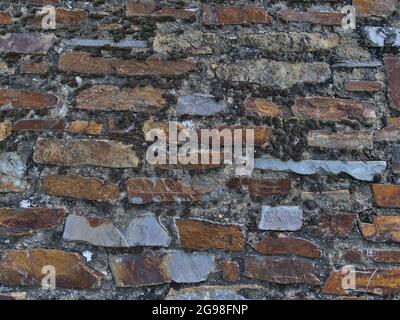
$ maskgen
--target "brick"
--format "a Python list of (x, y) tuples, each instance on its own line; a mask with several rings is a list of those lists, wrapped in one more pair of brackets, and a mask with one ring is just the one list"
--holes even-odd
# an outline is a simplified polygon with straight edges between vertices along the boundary
[(26, 168), (26, 164), (19, 153), (15, 152), (2, 152), (0, 155), (0, 193), (17, 193), (27, 191), (28, 185), (25, 178)]
[(373, 133), (368, 131), (357, 131), (335, 132), (326, 131), (318, 130), (314, 130), (308, 132), (308, 145), (314, 147), (329, 149), (350, 149), (354, 150), (373, 149)]
[(308, 22), (314, 24), (318, 24), (330, 26), (342, 26), (342, 20), (345, 16), (345, 14), (337, 11), (326, 12), (314, 11), (298, 11), (292, 10), (282, 9), (277, 12), (277, 16), (281, 19), (286, 22)]
[(42, 272), (43, 267), (51, 265), (56, 269), (56, 288), (63, 289), (95, 289), (99, 287), (103, 276), (101, 273), (90, 268), (83, 262), (84, 258), (80, 254), (61, 251), (57, 250), (41, 249), (32, 249), (28, 250), (3, 250), (0, 259), (0, 283), (11, 286), (41, 286), (44, 275)]
[[(265, 127), (245, 126), (233, 126), (219, 125), (214, 128), (221, 132), (225, 130), (229, 132), (233, 142), (234, 138), (235, 132), (242, 132), (242, 143), (247, 144), (247, 130), (253, 130), (253, 142), (255, 146), (265, 146), (270, 145), (273, 135), (273, 129)], [(224, 140), (221, 136), (220, 142), (222, 146)], [(212, 143), (214, 135), (211, 135), (210, 144)], [(199, 135), (201, 138), (201, 129)]]
[(387, 18), (396, 10), (397, 0), (382, 0), (378, 1), (374, 0), (354, 0), (353, 5), (356, 9), (356, 13), (358, 17), (382, 17)]
[(27, 235), (41, 231), (50, 230), (55, 228), (62, 224), (66, 212), (62, 209), (31, 208), (0, 208), (0, 237), (13, 237)]
[(196, 20), (196, 12), (191, 10), (185, 9), (179, 9), (172, 7), (166, 6), (162, 8), (158, 1), (153, 1), (128, 1), (126, 8), (126, 15), (129, 17), (156, 17), (171, 18), (187, 20), (194, 21)]
[(388, 87), (388, 94), (390, 101), (392, 105), (396, 110), (400, 110), (400, 75), (399, 77), (400, 71), (400, 59), (393, 56), (389, 56), (384, 58), (386, 68)]
[(192, 249), (217, 249), (229, 251), (242, 251), (244, 248), (246, 239), (242, 229), (236, 225), (226, 225), (214, 223), (209, 221), (195, 220), (183, 220), (181, 219), (176, 221), (176, 225), (178, 230), (180, 242), (182, 247)]
[(239, 264), (235, 261), (231, 261), (225, 260), (220, 263), (223, 274), (223, 279), (227, 281), (233, 282), (241, 280), (240, 279), (240, 269)]
[(52, 139), (38, 138), (36, 142), (35, 151), (32, 159), (37, 163), (65, 166), (95, 166), (117, 168), (132, 168), (138, 166), (139, 160), (131, 145), (125, 145), (119, 142), (105, 140), (65, 139)]
[(20, 66), (20, 72), (23, 74), (47, 74), (49, 71), (49, 65), (45, 62), (35, 63), (24, 61), (23, 61)]
[(206, 25), (224, 25), (247, 24), (269, 24), (272, 19), (268, 14), (266, 10), (261, 7), (253, 6), (233, 6), (217, 7), (209, 5), (203, 5), (203, 23)]
[(328, 213), (325, 213), (318, 215), (314, 222), (315, 225), (310, 228), (313, 235), (317, 236), (334, 237), (344, 237), (349, 236), (355, 226), (358, 216), (356, 213), (334, 213), (336, 214)]
[[(83, 10), (72, 10), (64, 8), (56, 8), (56, 23), (55, 25), (56, 29), (65, 28), (78, 28), (82, 26), (86, 22), (88, 17), (88, 13)], [(42, 28), (42, 21), (45, 15), (39, 15), (29, 20), (29, 24), (36, 28)]]
[(57, 96), (50, 94), (46, 94), (34, 91), (27, 90), (11, 89), (0, 89), (0, 106), (11, 106), (12, 108), (23, 109), (44, 109), (54, 107), (59, 104), (59, 99)]
[(333, 121), (356, 120), (370, 124), (376, 120), (376, 114), (372, 107), (356, 100), (321, 97), (308, 97), (298, 99), (292, 109), (293, 112), (296, 117), (306, 119), (313, 119), (321, 121)]
[(53, 131), (63, 131), (64, 129), (64, 122), (60, 119), (34, 119), (30, 120), (19, 120), (13, 124), (13, 131), (48, 131), (46, 130)]
[(400, 250), (388, 250), (366, 249), (352, 249), (345, 253), (344, 257), (347, 261), (357, 263), (366, 263), (370, 262), (383, 263), (400, 263)]
[(377, 141), (382, 142), (382, 141), (387, 142), (396, 142), (400, 140), (400, 118), (388, 118), (387, 123), (388, 121), (387, 126), (379, 131), (376, 131), (374, 135), (374, 139)]
[(249, 115), (255, 115), (259, 116), (287, 118), (291, 116), (291, 111), (289, 108), (280, 106), (271, 101), (266, 99), (248, 97), (245, 102), (245, 113)]
[(359, 223), (359, 227), (362, 235), (365, 239), (372, 241), (379, 242), (388, 242), (386, 241), (400, 242), (400, 234), (399, 230), (400, 222), (400, 217), (396, 216), (373, 216), (373, 224), (365, 223)]
[(385, 84), (383, 82), (379, 81), (365, 81), (359, 80), (361, 81), (355, 80), (350, 80), (352, 81), (347, 81), (345, 84), (345, 88), (347, 91), (354, 92), (377, 92), (382, 90), (385, 88)]
[(47, 54), (50, 49), (53, 45), (56, 38), (55, 38), (54, 34), (28, 33), (23, 33), (19, 34), (13, 33), (9, 33), (4, 35), (0, 36), (0, 52), (10, 53), (33, 54), (40, 54), (42, 55)]
[(298, 207), (286, 207), (282, 206), (276, 207), (266, 206), (262, 206), (261, 218), (258, 227), (260, 230), (279, 231), (297, 231), (302, 228), (303, 220), (303, 215), (302, 210)]
[(60, 56), (58, 67), (61, 71), (86, 74), (103, 75), (138, 76), (152, 75), (155, 76), (167, 76), (182, 75), (195, 70), (196, 66), (196, 63), (190, 60), (162, 60), (148, 59), (147, 61), (131, 60), (122, 60), (114, 58), (101, 58), (91, 57), (89, 53), (76, 52), (71, 53), (66, 53)]
[(323, 294), (338, 295), (345, 295), (354, 292), (365, 292), (382, 295), (396, 294), (400, 292), (400, 283), (399, 281), (400, 269), (389, 269), (373, 268), (375, 269), (360, 270), (356, 270), (355, 275), (355, 288), (349, 290), (345, 290), (342, 285), (343, 281), (346, 281), (346, 274), (348, 278), (348, 273), (341, 274), (343, 273), (340, 271), (332, 271), (322, 290)]
[(12, 24), (12, 17), (10, 12), (0, 11), (0, 25), (8, 25)]
[(287, 89), (300, 84), (315, 84), (322, 83), (329, 79), (331, 75), (330, 68), (328, 64), (322, 62), (312, 63), (295, 63), (279, 62), (265, 59), (241, 60), (233, 64), (224, 64), (218, 67), (216, 74), (219, 79), (235, 82), (245, 82), (261, 84), (274, 89)]
[(153, 177), (155, 178), (129, 178), (126, 183), (129, 202), (133, 204), (163, 203), (168, 202), (190, 202), (202, 200), (203, 194), (194, 189), (193, 186), (182, 181), (172, 179), (160, 178)]
[(166, 101), (163, 97), (166, 91), (149, 86), (145, 87), (139, 87), (128, 89), (119, 89), (118, 87), (109, 85), (96, 85), (79, 93), (76, 98), (76, 107), (80, 109), (91, 110), (107, 110), (130, 111), (153, 114), (156, 113), (165, 106)]
[(400, 208), (400, 185), (387, 185), (373, 184), (372, 189), (374, 197), (375, 203), (376, 201), (377, 206), (384, 208)]
[(12, 123), (8, 120), (7, 120), (3, 122), (0, 122), (0, 141), (4, 141), (6, 139), (11, 135), (12, 131)]
[(283, 235), (278, 237), (270, 236), (266, 236), (262, 237), (260, 241), (254, 241), (251, 246), (257, 251), (263, 254), (268, 255), (295, 255), (310, 258), (319, 258), (322, 254), (319, 246), (312, 242), (308, 240), (292, 237), (288, 237)]
[(89, 121), (81, 120), (76, 120), (71, 122), (68, 126), (66, 130), (71, 133), (76, 133), (74, 134), (80, 133), (84, 133), (90, 135), (101, 135), (101, 134), (103, 130), (103, 124), (95, 121), (93, 120)]
[(102, 202), (115, 202), (118, 197), (118, 185), (111, 183), (107, 183), (100, 179), (92, 177), (85, 177), (75, 174), (69, 174), (65, 175), (49, 175), (44, 178), (44, 184), (45, 192), (50, 195), (64, 197), (97, 201)]
[(282, 195), (287, 195), (291, 192), (292, 180), (288, 178), (289, 179), (271, 180), (262, 180), (250, 178), (232, 178), (225, 183), (229, 188), (246, 192), (250, 193), (251, 195), (262, 196)]
[(276, 257), (246, 256), (244, 263), (244, 275), (249, 278), (264, 281), (282, 284), (300, 284), (319, 285), (320, 283), (314, 265), (310, 262), (306, 260), (298, 258)]

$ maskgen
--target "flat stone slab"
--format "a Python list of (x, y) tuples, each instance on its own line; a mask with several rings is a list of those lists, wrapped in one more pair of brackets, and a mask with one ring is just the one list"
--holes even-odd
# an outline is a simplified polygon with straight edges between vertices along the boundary
[(400, 28), (380, 27), (369, 27), (364, 27), (364, 35), (369, 45), (375, 47), (386, 47), (384, 46), (393, 47), (400, 47)]
[(204, 116), (216, 114), (222, 112), (226, 107), (226, 102), (222, 100), (217, 101), (214, 96), (207, 94), (193, 94), (195, 95), (185, 96), (179, 97), (177, 104), (176, 109), (177, 114), (182, 115), (186, 114), (193, 115), (200, 115)]
[(303, 222), (303, 217), (302, 210), (298, 207), (290, 207), (282, 206), (278, 207), (264, 206), (262, 208), (261, 219), (258, 226), (260, 230), (285, 231), (296, 231), (301, 229)]

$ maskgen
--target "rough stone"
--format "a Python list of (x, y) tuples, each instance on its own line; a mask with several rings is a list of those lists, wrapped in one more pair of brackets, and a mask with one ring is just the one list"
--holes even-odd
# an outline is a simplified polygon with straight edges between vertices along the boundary
[(51, 94), (46, 94), (34, 91), (27, 90), (9, 89), (0, 89), (0, 107), (8, 107), (20, 109), (44, 109), (57, 106), (59, 102), (59, 98)]
[(226, 109), (226, 102), (222, 100), (217, 101), (214, 96), (207, 94), (193, 94), (195, 95), (185, 96), (179, 97), (176, 107), (176, 111), (178, 115), (184, 115), (184, 114), (205, 116), (212, 115), (222, 112)]
[(0, 193), (18, 192), (22, 192), (27, 191), (28, 185), (25, 179), (26, 164), (21, 158), (19, 154), (15, 152), (5, 152), (0, 154)]
[(292, 181), (291, 179), (271, 180), (261, 180), (250, 178), (232, 178), (225, 183), (229, 188), (246, 192), (250, 193), (252, 195), (261, 196), (284, 195), (288, 195), (291, 191)]
[(286, 207), (282, 206), (280, 207), (262, 206), (261, 218), (258, 227), (260, 230), (283, 231), (299, 231), (302, 227), (303, 221), (303, 217), (302, 210), (298, 207)]
[(335, 133), (327, 131), (318, 130), (314, 130), (308, 132), (308, 145), (315, 147), (321, 148), (334, 149), (353, 149), (357, 150), (368, 149), (373, 149), (373, 133), (370, 131), (359, 131), (337, 132)]

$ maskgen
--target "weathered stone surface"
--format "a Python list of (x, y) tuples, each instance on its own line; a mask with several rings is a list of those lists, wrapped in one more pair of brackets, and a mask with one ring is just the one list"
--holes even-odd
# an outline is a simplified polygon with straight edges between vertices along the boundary
[(400, 263), (400, 250), (388, 250), (366, 249), (353, 249), (346, 252), (344, 257), (347, 261), (355, 263), (366, 263), (370, 262), (383, 263)]
[(30, 120), (18, 120), (18, 121), (14, 123), (12, 130), (15, 131), (40, 131), (44, 130), (59, 131), (63, 131), (64, 129), (64, 124), (63, 120), (59, 119), (34, 119)]
[(345, 189), (340, 190), (327, 191), (315, 192), (301, 192), (300, 195), (302, 202), (311, 201), (319, 207), (325, 208), (328, 207), (332, 207), (338, 209), (342, 208), (346, 208), (350, 205), (352, 205), (355, 203), (360, 202), (358, 199), (356, 194), (351, 194), (349, 190)]
[(183, 288), (176, 291), (172, 287), (167, 295), (165, 300), (247, 300), (237, 291), (248, 289), (259, 290), (263, 287), (256, 285), (235, 285), (231, 286), (202, 286), (187, 288)]
[(157, 17), (172, 18), (195, 21), (196, 19), (196, 12), (192, 10), (184, 9), (180, 9), (166, 6), (162, 8), (160, 1), (146, 0), (148, 1), (128, 1), (126, 8), (126, 15), (129, 17), (143, 17), (141, 16)]
[[(82, 26), (87, 20), (88, 14), (85, 10), (72, 10), (64, 8), (56, 8), (55, 13), (55, 17), (56, 21), (55, 26), (56, 29), (67, 28), (78, 28)], [(42, 28), (42, 21), (46, 14), (40, 14), (28, 20), (31, 26), (37, 28)]]
[(3, 122), (0, 122), (0, 141), (2, 141), (6, 139), (11, 135), (12, 131), (12, 123), (9, 121), (7, 120)]
[(0, 153), (0, 193), (17, 192), (23, 192), (27, 190), (28, 185), (25, 179), (26, 165), (23, 161), (18, 153), (14, 152), (7, 153), (3, 152), (5, 153)]
[(308, 132), (308, 145), (315, 147), (321, 148), (334, 149), (353, 149), (357, 150), (368, 149), (373, 149), (373, 133), (369, 131), (358, 131), (334, 132), (318, 130), (314, 130)]
[(57, 250), (41, 249), (32, 249), (30, 250), (4, 250), (1, 255), (0, 262), (0, 283), (6, 285), (15, 286), (13, 285), (30, 286), (41, 286), (44, 275), (42, 272), (43, 267), (48, 266), (53, 266), (56, 271), (56, 288), (65, 289), (95, 289), (99, 287), (103, 276), (101, 273), (90, 268), (84, 264), (83, 258), (80, 254), (67, 252)]
[[(218, 152), (218, 153), (205, 149), (199, 149), (201, 150), (192, 151), (190, 155), (193, 160), (189, 162), (187, 158), (184, 159), (185, 162), (181, 162), (179, 157), (177, 163), (173, 163), (167, 154), (166, 161), (168, 163), (157, 163), (151, 164), (153, 167), (166, 170), (168, 169), (191, 170), (203, 170), (210, 169), (219, 168), (224, 166), (224, 162), (223, 153)], [(208, 163), (207, 163), (201, 159), (209, 159)], [(219, 163), (213, 163), (213, 159), (218, 159), (215, 161)]]
[(382, 17), (387, 18), (396, 10), (397, 0), (379, 0), (381, 1), (373, 0), (354, 0), (353, 5), (356, 9), (357, 16), (364, 17)]
[(257, 60), (245, 60), (239, 61), (233, 64), (229, 64), (221, 65), (216, 71), (217, 77), (223, 80), (238, 82), (248, 82), (261, 84), (276, 89), (287, 89), (292, 87), (297, 84), (315, 84), (322, 83), (329, 79), (331, 75), (331, 72), (328, 64), (324, 63), (293, 63), (279, 62), (266, 59), (261, 59)]
[(81, 120), (78, 120), (71, 122), (68, 126), (66, 130), (71, 133), (76, 133), (74, 134), (80, 133), (84, 133), (90, 135), (101, 135), (101, 134), (103, 130), (103, 124), (95, 121), (93, 120), (89, 121)]
[(0, 208), (0, 237), (10, 237), (28, 235), (35, 232), (53, 229), (62, 224), (66, 212), (62, 209), (31, 208)]
[(364, 238), (371, 241), (382, 242), (391, 241), (396, 242), (400, 242), (400, 216), (373, 216), (373, 224), (365, 223), (359, 223), (359, 227), (362, 234)]
[(263, 254), (268, 255), (296, 255), (311, 258), (319, 258), (322, 254), (319, 246), (312, 242), (308, 240), (297, 238), (291, 237), (287, 237), (283, 235), (279, 235), (278, 237), (268, 236), (264, 236), (261, 240), (252, 242), (252, 247), (257, 251)]
[(61, 71), (88, 74), (102, 75), (139, 76), (151, 75), (155, 76), (172, 75), (181, 75), (195, 70), (197, 64), (191, 60), (164, 60), (148, 59), (147, 61), (131, 60), (123, 60), (112, 58), (103, 58), (91, 57), (89, 53), (75, 52), (70, 53), (65, 53), (60, 57), (58, 67)]
[(0, 25), (8, 25), (12, 24), (12, 17), (10, 12), (2, 11), (0, 11)]
[(262, 180), (250, 178), (231, 178), (226, 184), (229, 188), (237, 190), (246, 191), (253, 195), (260, 196), (282, 195), (286, 195), (290, 193), (292, 184), (292, 180), (288, 178), (289, 179), (273, 180)]
[(6, 292), (4, 293), (0, 293), (0, 301), (9, 301), (22, 300), (26, 300), (27, 296), (27, 293), (25, 292)]
[(159, 178), (153, 177), (155, 178), (129, 178), (126, 184), (129, 202), (133, 204), (159, 203), (162, 202), (188, 202), (201, 200), (203, 194), (193, 189), (193, 187), (185, 182), (172, 179)]
[(382, 66), (383, 65), (381, 61), (379, 60), (367, 60), (363, 61), (355, 60), (346, 60), (334, 64), (333, 63), (332, 68), (377, 68)]
[(168, 253), (165, 261), (167, 268), (169, 274), (173, 282), (180, 283), (194, 283), (201, 282), (207, 280), (209, 275), (213, 268), (213, 261), (212, 257), (208, 254), (204, 253), (189, 253), (182, 251), (172, 251)]
[(46, 193), (50, 195), (64, 197), (90, 200), (102, 202), (116, 202), (118, 195), (118, 185), (113, 183), (107, 183), (100, 179), (93, 177), (86, 177), (76, 174), (69, 174), (65, 175), (49, 175), (44, 178), (44, 188)]
[(374, 139), (377, 141), (394, 142), (396, 142), (400, 140), (400, 118), (388, 118), (387, 121), (387, 126), (379, 131), (376, 131), (374, 135)]
[(339, 213), (333, 214), (329, 213), (325, 213), (318, 216), (315, 220), (315, 226), (311, 227), (312, 234), (316, 236), (337, 237), (344, 237), (349, 235), (352, 231), (359, 216), (355, 213)]
[(265, 34), (249, 34), (245, 33), (239, 35), (239, 44), (255, 48), (263, 52), (271, 53), (290, 52), (313, 52), (325, 50), (332, 50), (339, 45), (339, 36), (335, 34), (324, 35), (319, 33), (293, 32), (269, 32)]
[(65, 139), (50, 139), (38, 138), (34, 152), (33, 159), (36, 163), (57, 165), (64, 166), (94, 166), (118, 168), (130, 168), (138, 166), (139, 160), (131, 145), (125, 145), (119, 142), (105, 140)]
[(400, 185), (389, 185), (373, 184), (372, 189), (374, 197), (375, 203), (376, 201), (377, 206), (385, 208), (400, 208)]
[(217, 101), (214, 96), (207, 94), (193, 94), (195, 95), (185, 96), (179, 97), (176, 108), (177, 115), (189, 114), (190, 115), (197, 115), (206, 116), (216, 114), (222, 112), (226, 109), (226, 101), (222, 100)]
[(272, 19), (264, 8), (260, 7), (252, 6), (243, 6), (239, 7), (231, 6), (218, 7), (209, 5), (203, 5), (203, 23), (206, 25), (224, 25), (247, 24), (258, 23), (265, 24), (270, 23)]
[(147, 253), (149, 254), (137, 255), (109, 255), (109, 264), (117, 287), (136, 287), (149, 286), (168, 283), (171, 282), (165, 263), (166, 254), (164, 253), (156, 254), (158, 253)]
[(245, 102), (245, 113), (251, 115), (263, 116), (270, 117), (274, 117), (287, 118), (291, 116), (291, 111), (289, 108), (280, 106), (269, 100), (265, 99), (255, 98), (249, 97)]
[(400, 145), (395, 145), (394, 147), (393, 145), (393, 150), (392, 165), (392, 169), (394, 173), (400, 173)]
[(400, 71), (400, 59), (393, 56), (391, 56), (384, 59), (387, 74), (388, 90), (388, 95), (392, 105), (396, 110), (400, 110), (400, 75), (399, 77)]
[(324, 12), (316, 11), (299, 11), (284, 9), (282, 9), (277, 12), (279, 18), (286, 22), (307, 22), (311, 23), (332, 26), (342, 26), (342, 19), (344, 18), (345, 14), (338, 11), (328, 11)]
[(193, 283), (205, 281), (212, 270), (213, 265), (211, 256), (200, 253), (195, 253), (191, 254), (180, 251), (173, 251), (166, 253), (155, 253), (139, 255), (113, 255), (109, 256), (109, 262), (117, 287), (138, 287), (169, 283), (172, 281), (178, 283)]
[(148, 113), (154, 114), (164, 107), (166, 102), (162, 95), (166, 92), (163, 90), (154, 88), (150, 86), (127, 89), (119, 89), (118, 87), (109, 85), (95, 85), (90, 88), (80, 92), (76, 98), (77, 108), (88, 110), (107, 110), (130, 111)]
[(303, 217), (302, 210), (298, 207), (286, 207), (282, 206), (280, 207), (262, 206), (261, 218), (258, 227), (260, 230), (283, 231), (297, 231), (301, 229), (303, 222)]
[(0, 36), (0, 52), (6, 52), (28, 54), (46, 54), (53, 45), (55, 38), (54, 34), (38, 33), (10, 33)]
[(176, 221), (180, 242), (184, 248), (195, 249), (218, 249), (230, 251), (240, 251), (244, 249), (246, 240), (243, 230), (238, 225), (226, 225), (214, 223), (209, 221), (197, 220), (183, 220), (181, 219)]
[(28, 5), (35, 6), (54, 5), (58, 5), (60, 1), (61, 0), (26, 0), (26, 4)]
[(275, 171), (292, 172), (303, 175), (323, 174), (336, 175), (340, 173), (346, 173), (358, 180), (365, 181), (373, 181), (375, 175), (382, 174), (386, 168), (386, 161), (370, 161), (366, 162), (358, 161), (346, 161), (348, 162), (329, 160), (305, 160), (297, 162), (291, 160), (286, 162), (285, 161), (270, 159), (255, 159), (255, 168), (257, 169)]
[(92, 245), (106, 247), (127, 247), (128, 245), (120, 232), (113, 224), (111, 220), (95, 217), (83, 217), (75, 215), (69, 215), (66, 220), (63, 239), (69, 241), (80, 241), (88, 243)]
[(154, 214), (147, 214), (143, 216), (135, 218), (131, 221), (124, 233), (127, 243), (131, 246), (140, 246), (163, 247), (168, 247), (171, 241), (171, 238), (166, 230), (159, 222)]
[(83, 217), (75, 215), (69, 215), (67, 218), (63, 238), (69, 241), (85, 242), (95, 246), (110, 247), (132, 247), (136, 246), (151, 247), (159, 247), (168, 246), (171, 240), (168, 233), (159, 223), (154, 214), (148, 214), (141, 217), (134, 218), (124, 230), (120, 230), (113, 224), (111, 220), (105, 219), (98, 217)]
[(369, 26), (364, 28), (364, 36), (369, 46), (374, 47), (400, 47), (400, 28), (382, 27), (375, 27)]
[(322, 290), (323, 294), (340, 295), (350, 294), (352, 292), (365, 292), (382, 295), (395, 294), (400, 292), (400, 269), (389, 269), (373, 268), (375, 269), (363, 270), (357, 270), (354, 275), (355, 281), (355, 287), (346, 291), (343, 287), (343, 281), (346, 281), (346, 274), (348, 278), (348, 273), (343, 273), (340, 271), (332, 271)]
[(220, 263), (223, 274), (223, 279), (227, 281), (231, 281), (231, 282), (240, 280), (240, 267), (238, 263), (239, 262), (233, 261), (224, 260)]
[(380, 91), (385, 88), (385, 84), (383, 82), (379, 81), (366, 81), (358, 80), (360, 81), (354, 80), (350, 80), (345, 83), (345, 88), (347, 91), (354, 92), (375, 92)]
[[(219, 125), (212, 129), (217, 129), (220, 133), (221, 138), (220, 140), (220, 144), (223, 145), (224, 141), (223, 137), (226, 132), (232, 139), (233, 142), (235, 138), (239, 132), (239, 137), (241, 131), (243, 145), (248, 144), (247, 139), (248, 130), (253, 137), (252, 143), (256, 146), (265, 146), (269, 145), (273, 136), (273, 129), (267, 127), (245, 126), (235, 126)], [(215, 134), (210, 130), (210, 144), (212, 144), (214, 140), (212, 139), (218, 140), (217, 134)], [(201, 139), (203, 133), (199, 129), (198, 135)], [(250, 130), (253, 130), (253, 134), (252, 134)]]
[(43, 109), (57, 106), (59, 102), (59, 98), (51, 94), (46, 94), (34, 91), (27, 90), (9, 89), (0, 89), (0, 107), (8, 107), (22, 109)]
[(90, 39), (74, 38), (72, 39), (64, 39), (63, 41), (64, 45), (68, 46), (77, 47), (103, 47), (126, 48), (148, 48), (148, 42), (140, 40), (133, 40), (125, 39), (127, 40), (116, 41), (109, 39)]
[(49, 70), (49, 65), (45, 62), (36, 63), (24, 61), (22, 61), (20, 67), (20, 72), (23, 74), (47, 74)]
[(258, 280), (278, 283), (283, 284), (302, 284), (319, 285), (320, 281), (317, 276), (314, 266), (311, 262), (298, 258), (274, 257), (248, 256), (245, 257), (244, 270), (244, 275), (249, 278)]
[(368, 124), (373, 123), (376, 119), (376, 114), (372, 106), (367, 105), (359, 101), (348, 99), (343, 99), (323, 97), (310, 97), (306, 98), (302, 98), (298, 99), (292, 109), (293, 112), (296, 117), (306, 119), (313, 119), (323, 121), (357, 120)]

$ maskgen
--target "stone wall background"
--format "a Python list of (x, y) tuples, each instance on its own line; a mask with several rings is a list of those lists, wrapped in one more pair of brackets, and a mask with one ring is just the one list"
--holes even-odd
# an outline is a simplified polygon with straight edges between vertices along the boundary
[[(370, 299), (395, 298), (400, 291), (398, 242), (400, 195), (399, 178), (399, 80), (399, 5), (397, 0), (353, 0), (357, 10), (357, 29), (342, 31), (340, 9), (353, 1), (164, 1), (156, 2), (27, 0), (0, 2), (0, 151), (0, 294), (6, 298), (49, 299), (137, 299), (194, 298), (307, 299), (327, 299), (351, 296)], [(145, 140), (146, 127), (161, 127), (169, 119), (197, 129), (224, 126), (230, 127), (257, 128), (256, 158), (295, 161), (292, 172), (256, 169), (251, 178), (236, 178), (233, 167), (155, 168), (145, 162), (145, 152), (151, 143)], [(56, 30), (42, 30), (39, 11), (46, 3), (57, 6)], [(356, 288), (345, 292), (340, 286), (340, 269), (350, 263), (356, 270)], [(40, 287), (44, 265), (55, 265), (57, 289), (48, 291)], [(303, 160), (320, 160), (318, 174), (298, 174), (307, 164)], [(182, 97), (199, 94), (212, 95), (194, 99), (187, 105)], [(266, 160), (258, 160), (258, 166), (272, 164)]]

